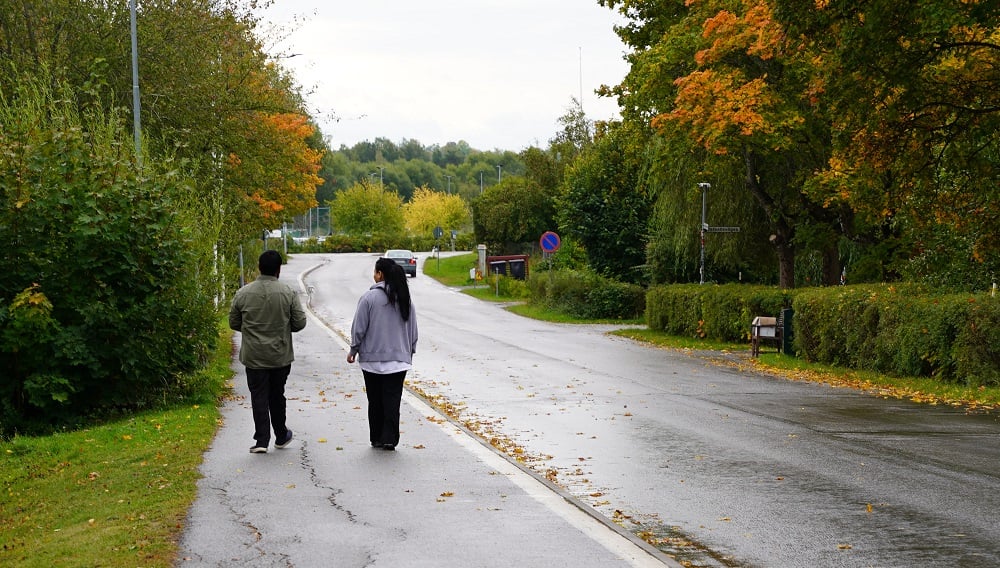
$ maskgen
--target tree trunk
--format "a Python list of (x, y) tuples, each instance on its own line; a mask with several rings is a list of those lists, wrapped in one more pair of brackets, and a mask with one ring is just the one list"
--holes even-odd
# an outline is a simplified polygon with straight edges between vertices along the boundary
[(791, 238), (783, 234), (779, 230), (779, 233), (771, 235), (770, 240), (775, 249), (778, 260), (779, 268), (779, 287), (783, 289), (790, 289), (795, 287), (795, 247), (791, 242)]
[(823, 250), (823, 271), (822, 276), (824, 285), (828, 286), (832, 286), (840, 284), (840, 278), (842, 271), (842, 267), (836, 243), (832, 243)]
[(775, 248), (779, 265), (779, 286), (784, 289), (795, 288), (795, 247), (793, 243), (795, 232), (794, 225), (789, 222), (785, 213), (775, 202), (771, 195), (762, 187), (757, 155), (749, 149), (744, 149), (744, 161), (746, 168), (746, 184), (751, 193), (758, 201), (769, 218), (774, 231), (769, 240)]

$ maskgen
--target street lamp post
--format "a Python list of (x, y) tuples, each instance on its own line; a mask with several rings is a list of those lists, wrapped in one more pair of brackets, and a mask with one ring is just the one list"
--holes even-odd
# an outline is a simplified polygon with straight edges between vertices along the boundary
[(443, 176), (446, 177), (448, 181), (447, 192), (449, 195), (450, 193), (451, 180), (453, 176), (449, 175), (448, 175)]
[(383, 175), (384, 167), (380, 166), (378, 166), (379, 171), (380, 187), (384, 186)]
[(497, 167), (498, 171), (498, 184), (501, 180), (502, 172), (502, 165), (498, 165)]
[(134, 141), (137, 165), (141, 168), (142, 164), (141, 143), (140, 95), (138, 67), (137, 30), (136, 0), (130, 0), (130, 23), (132, 66), (133, 92), (133, 117)]
[(703, 182), (697, 184), (702, 192), (702, 219), (700, 235), (701, 246), (700, 271), (700, 284), (704, 284), (705, 268), (705, 237), (706, 233), (736, 233), (740, 232), (740, 227), (722, 226), (709, 226), (706, 216), (707, 206), (707, 191), (711, 188), (711, 184)]
[(707, 192), (711, 187), (711, 183), (699, 183), (698, 186), (702, 192), (702, 212), (701, 219), (700, 242), (700, 284), (704, 284), (705, 260), (705, 233), (708, 227), (706, 221), (707, 199)]

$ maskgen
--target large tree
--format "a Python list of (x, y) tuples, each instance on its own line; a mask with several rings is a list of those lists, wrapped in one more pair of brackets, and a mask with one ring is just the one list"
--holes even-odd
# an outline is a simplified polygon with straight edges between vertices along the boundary
[(646, 244), (648, 236), (648, 221), (652, 208), (653, 199), (643, 178), (647, 166), (646, 139), (640, 132), (627, 126), (615, 125), (582, 152), (567, 172), (558, 207), (560, 230), (584, 246), (590, 266), (603, 275), (637, 283), (645, 278), (643, 267), (646, 263)]
[[(303, 101), (291, 76), (264, 52), (252, 1), (236, 0), (148, 0), (139, 3), (137, 11), (143, 152), (152, 155), (168, 153), (185, 160), (212, 209), (220, 212), (213, 221), (219, 223), (220, 240), (234, 243), (312, 206), (312, 194), (321, 180), (315, 176), (322, 150), (304, 143), (314, 132), (306, 123)], [(81, 105), (97, 105), (107, 110), (132, 108), (130, 19), (128, 3), (91, 0), (0, 0), (0, 52), (7, 63), (0, 71), (0, 91), (43, 68), (77, 90)]]
[(909, 265), (916, 277), (983, 287), (1000, 273), (1000, 188), (996, 183), (1000, 162), (1000, 25), (1000, 11), (994, 1), (915, 0), (903, 3), (889, 0), (800, 2), (774, 0), (776, 16), (790, 35), (808, 39), (813, 47), (815, 66), (810, 80), (813, 94), (828, 101), (833, 128), (831, 160), (809, 187), (817, 198), (829, 203), (847, 203), (888, 234), (905, 232), (915, 262)]
[(543, 233), (556, 227), (554, 219), (555, 213), (553, 196), (541, 188), (536, 182), (524, 177), (508, 176), (498, 183), (485, 189), (484, 194), (472, 202), (474, 232), (477, 239), (487, 245), (493, 253), (508, 254), (521, 253), (532, 248)]
[(820, 250), (824, 262), (823, 281), (832, 284), (839, 276), (838, 240), (850, 212), (849, 208), (830, 208), (812, 199), (803, 189), (811, 173), (824, 165), (828, 158), (828, 126), (823, 109), (805, 96), (809, 89), (807, 69), (811, 66), (808, 45), (790, 42), (771, 14), (767, 0), (690, 0), (684, 3), (659, 0), (603, 0), (602, 5), (618, 8), (631, 22), (618, 30), (623, 40), (635, 50), (630, 56), (632, 67), (623, 84), (607, 92), (618, 96), (626, 119), (647, 122), (664, 137), (688, 139), (692, 151), (704, 150), (703, 172), (709, 177), (712, 172), (731, 169), (735, 163), (744, 170), (740, 185), (764, 213), (771, 229), (768, 241), (777, 255), (781, 286), (795, 286), (795, 258), (800, 250)]
[(398, 236), (404, 233), (404, 218), (401, 198), (395, 193), (384, 189), (381, 185), (366, 180), (356, 184), (344, 191), (338, 193), (330, 204), (334, 230), (352, 236)]

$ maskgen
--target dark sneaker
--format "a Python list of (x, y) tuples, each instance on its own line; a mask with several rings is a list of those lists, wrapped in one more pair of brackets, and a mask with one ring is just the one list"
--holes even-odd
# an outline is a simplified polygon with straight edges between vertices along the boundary
[(386, 443), (381, 445), (384, 450), (394, 451), (395, 449), (395, 444), (389, 443)]
[(259, 446), (254, 446), (249, 449), (250, 453), (267, 453), (267, 447)]
[(293, 438), (293, 432), (289, 429), (287, 432), (286, 437), (280, 442), (276, 440), (275, 447), (283, 449), (289, 445)]

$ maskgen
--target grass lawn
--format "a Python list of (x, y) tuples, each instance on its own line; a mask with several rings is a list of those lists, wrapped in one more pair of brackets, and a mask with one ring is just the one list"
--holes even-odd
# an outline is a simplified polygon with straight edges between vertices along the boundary
[[(168, 567), (174, 564), (178, 541), (188, 509), (195, 498), (200, 463), (217, 430), (220, 418), (217, 400), (207, 395), (203, 401), (190, 401), (79, 430), (38, 437), (17, 436), (0, 444), (0, 476), (4, 483), (0, 500), (0, 532), (3, 543), (0, 553), (0, 565), (7, 567), (91, 566), (114, 567)], [(207, 379), (220, 388), (231, 378), (232, 333), (222, 333)]]

